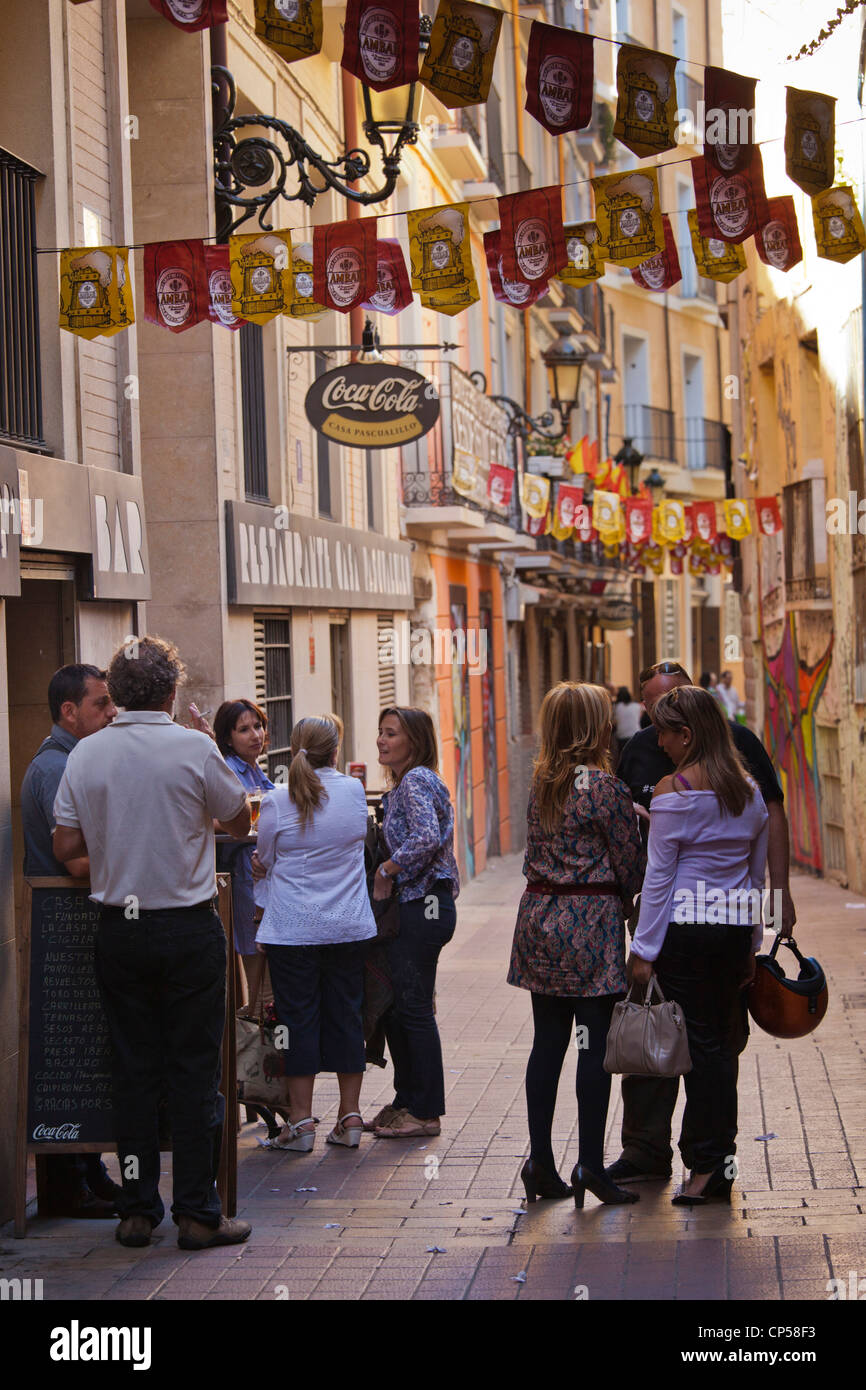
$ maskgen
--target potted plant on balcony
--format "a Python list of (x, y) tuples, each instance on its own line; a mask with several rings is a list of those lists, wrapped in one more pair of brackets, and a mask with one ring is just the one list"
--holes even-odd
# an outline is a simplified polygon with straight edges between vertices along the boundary
[(559, 478), (563, 476), (565, 458), (571, 447), (570, 441), (566, 439), (554, 441), (540, 434), (530, 434), (526, 440), (527, 472)]

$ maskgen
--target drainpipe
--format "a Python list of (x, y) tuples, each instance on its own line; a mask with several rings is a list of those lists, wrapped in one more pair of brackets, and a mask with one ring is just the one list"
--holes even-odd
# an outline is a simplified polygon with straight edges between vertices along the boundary
[[(341, 84), (345, 143), (348, 150), (359, 148), (359, 134), (355, 93), (355, 80), (345, 69), (341, 69)], [(349, 313), (350, 342), (358, 343), (362, 341), (365, 318), (365, 311), (357, 306)], [(348, 220), (359, 220), (362, 214), (361, 205), (353, 201), (348, 201)], [(357, 184), (354, 182), (348, 185), (354, 188)], [(352, 354), (354, 360), (358, 354)]]

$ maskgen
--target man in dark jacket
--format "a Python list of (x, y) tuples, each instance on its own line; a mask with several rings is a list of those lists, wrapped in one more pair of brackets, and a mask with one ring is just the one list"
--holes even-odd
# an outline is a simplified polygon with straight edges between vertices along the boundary
[[(666, 1179), (672, 1175), (671, 1125), (679, 1088), (679, 1078), (624, 1076), (623, 1086), (622, 1156), (605, 1170), (606, 1176), (618, 1184), (655, 1178)], [(762, 742), (745, 726), (730, 720), (733, 741), (759, 787), (769, 813), (769, 828), (767, 862), (771, 889), (780, 893), (782, 936), (790, 936), (797, 919), (789, 888), (789, 837), (782, 790)], [(648, 813), (655, 785), (676, 769), (659, 745), (656, 730), (652, 725), (635, 734), (622, 749), (616, 775), (629, 786), (634, 801)], [(693, 683), (680, 663), (668, 661), (655, 664), (640, 673), (640, 696), (649, 715), (661, 695), (676, 687)], [(646, 835), (648, 816), (641, 826)]]

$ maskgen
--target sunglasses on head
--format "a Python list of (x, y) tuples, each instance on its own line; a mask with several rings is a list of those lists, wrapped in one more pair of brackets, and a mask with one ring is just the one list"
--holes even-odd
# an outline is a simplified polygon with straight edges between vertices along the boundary
[(641, 687), (658, 675), (681, 675), (687, 678), (687, 674), (683, 667), (678, 663), (670, 661), (657, 663), (643, 670), (639, 675), (639, 683)]

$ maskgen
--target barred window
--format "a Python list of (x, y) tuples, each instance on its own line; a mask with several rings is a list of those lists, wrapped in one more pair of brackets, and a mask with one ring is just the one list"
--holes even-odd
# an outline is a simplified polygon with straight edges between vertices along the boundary
[(288, 618), (265, 617), (257, 615), (254, 620), (254, 651), (256, 699), (268, 716), (269, 748), (265, 757), (267, 774), (274, 780), (280, 767), (286, 768), (290, 761), (289, 742), (293, 723), (291, 685), (290, 623)]
[(43, 176), (6, 151), (0, 148), (0, 437), (16, 443), (37, 447), (44, 446), (42, 411), (38, 295), (36, 270), (35, 181)]

